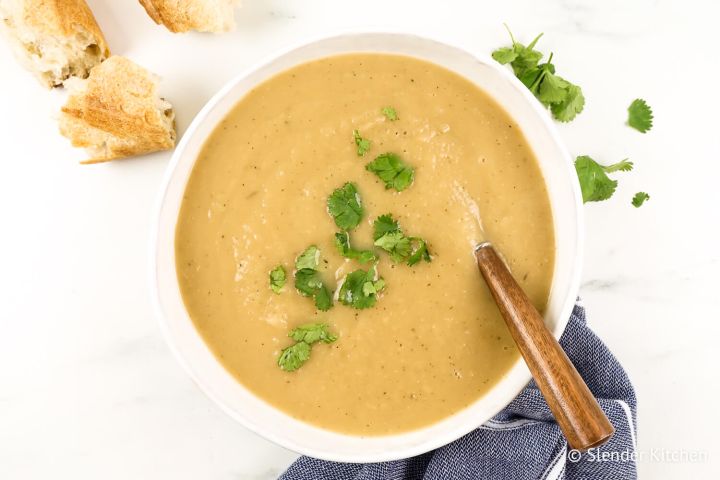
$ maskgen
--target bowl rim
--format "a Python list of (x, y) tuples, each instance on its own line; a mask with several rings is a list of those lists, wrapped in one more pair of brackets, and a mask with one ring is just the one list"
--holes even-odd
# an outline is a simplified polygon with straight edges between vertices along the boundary
[[(517, 360), (491, 390), (461, 411), (470, 409), (501, 384), (508, 392), (507, 401), (497, 408), (481, 423), (454, 430), (416, 445), (369, 455), (360, 451), (350, 454), (338, 454), (331, 449), (313, 449), (263, 429), (261, 425), (236, 411), (216, 396), (210, 388), (195, 373), (189, 361), (176, 344), (169, 327), (169, 320), (161, 304), (159, 288), (158, 259), (160, 224), (169, 189), (186, 148), (208, 116), (233, 90), (239, 83), (257, 71), (296, 51), (313, 45), (349, 37), (377, 36), (382, 37), (404, 37), (409, 40), (436, 44), (441, 48), (456, 50), (496, 70), (526, 101), (542, 123), (554, 147), (558, 149), (566, 160), (567, 166), (575, 174), (569, 151), (560, 137), (557, 127), (547, 112), (527, 89), (509, 70), (498, 64), (488, 55), (478, 53), (428, 35), (397, 31), (362, 29), (308, 37), (268, 55), (242, 69), (221, 87), (205, 104), (195, 116), (179, 141), (165, 170), (153, 212), (149, 242), (149, 270), (150, 292), (154, 311), (164, 338), (175, 358), (199, 389), (228, 415), (249, 430), (283, 447), (298, 453), (332, 461), (362, 463), (388, 461), (415, 456), (443, 446), (469, 433), (494, 416), (519, 394), (531, 379), (531, 375), (522, 359)], [(577, 297), (580, 284), (584, 246), (584, 223), (582, 198), (578, 182), (573, 182), (570, 187), (574, 201), (573, 209), (575, 222), (574, 236), (575, 256), (566, 293), (551, 331), (555, 337), (559, 338), (568, 322)], [(364, 437), (332, 431), (336, 435), (364, 440), (401, 436), (408, 432), (376, 437)], [(238, 382), (245, 389), (271, 408), (292, 419), (289, 415), (261, 398)], [(512, 372), (517, 379), (511, 384), (507, 383)], [(431, 63), (436, 63), (419, 55), (415, 57)], [(413, 431), (421, 431), (430, 428), (432, 424)], [(358, 48), (357, 53), (369, 52)], [(299, 64), (314, 60), (309, 58)], [(337, 53), (328, 56), (343, 54)]]

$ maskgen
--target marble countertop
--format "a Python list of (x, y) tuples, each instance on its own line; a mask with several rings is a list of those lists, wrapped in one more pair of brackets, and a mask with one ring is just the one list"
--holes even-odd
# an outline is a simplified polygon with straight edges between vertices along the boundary
[[(483, 53), (508, 42), (502, 21), (525, 41), (543, 30), (542, 51), (554, 51), (558, 71), (583, 87), (587, 101), (585, 112), (560, 132), (573, 154), (588, 154), (607, 164), (630, 156), (637, 169), (621, 175), (616, 196), (605, 203), (585, 205), (587, 238), (581, 291), (592, 325), (629, 371), (639, 398), (640, 473), (645, 479), (720, 478), (718, 346), (720, 335), (720, 216), (719, 209), (720, 147), (718, 78), (720, 73), (715, 34), (720, 4), (706, 0), (574, 0), (481, 2), (365, 0), (362, 4), (327, 0), (246, 0), (237, 13), (238, 31), (222, 36), (196, 34), (174, 35), (153, 24), (136, 1), (88, 0), (114, 53), (125, 55), (163, 76), (162, 93), (176, 106), (178, 130), (183, 132), (197, 111), (222, 84), (247, 66), (282, 47), (327, 33), (366, 28), (416, 32)], [(0, 479), (268, 479), (275, 478), (296, 456), (237, 425), (205, 397), (183, 372), (164, 343), (150, 305), (147, 278), (147, 246), (155, 197), (170, 153), (159, 153), (140, 159), (95, 166), (78, 165), (83, 155), (60, 136), (54, 119), (66, 93), (44, 90), (15, 63), (6, 44), (0, 44), (2, 81), (0, 216)], [(655, 110), (655, 128), (644, 136), (624, 126), (626, 106), (636, 97), (645, 97)], [(699, 462), (660, 460), (652, 455), (656, 452), (704, 452)], [(650, 192), (652, 199), (639, 210), (629, 200), (638, 189)]]

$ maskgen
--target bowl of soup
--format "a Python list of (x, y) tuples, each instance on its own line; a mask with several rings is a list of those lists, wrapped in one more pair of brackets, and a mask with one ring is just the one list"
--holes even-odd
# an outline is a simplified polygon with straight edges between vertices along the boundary
[(491, 240), (557, 337), (565, 327), (577, 294), (581, 253), (581, 198), (572, 162), (548, 114), (510, 72), (490, 59), (432, 40), (405, 34), (363, 33), (321, 39), (276, 55), (233, 79), (201, 110), (178, 145), (167, 171), (151, 246), (152, 291), (163, 331), (177, 358), (200, 388), (232, 418), (281, 446), (318, 458), (350, 462), (376, 462), (413, 456), (447, 444), (481, 425), (506, 406), (531, 378), (476, 267), (472, 248), (481, 241)]

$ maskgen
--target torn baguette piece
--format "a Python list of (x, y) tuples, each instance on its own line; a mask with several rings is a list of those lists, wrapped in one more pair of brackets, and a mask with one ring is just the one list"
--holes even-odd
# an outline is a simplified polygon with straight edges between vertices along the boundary
[(158, 96), (157, 85), (159, 78), (126, 58), (119, 56), (112, 56), (92, 70), (87, 80), (76, 80), (68, 85), (72, 92), (61, 110), (59, 125), (61, 134), (70, 139), (73, 146), (86, 148), (91, 158), (80, 163), (96, 163), (173, 148), (175, 144), (174, 112), (170, 103)]
[(240, 0), (139, 0), (149, 15), (157, 24), (161, 24), (174, 33), (186, 32), (192, 30), (203, 32), (223, 33), (235, 29), (234, 8)]
[(35, 74), (39, 81), (50, 88), (62, 85), (65, 80), (71, 77), (86, 78), (92, 68), (110, 56), (110, 52), (104, 37), (90, 9), (84, 0), (0, 0), (0, 28), (9, 40), (20, 63)]

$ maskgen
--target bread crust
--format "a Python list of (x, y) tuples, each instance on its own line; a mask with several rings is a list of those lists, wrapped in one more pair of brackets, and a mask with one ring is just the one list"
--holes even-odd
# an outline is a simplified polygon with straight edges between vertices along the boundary
[[(90, 68), (110, 56), (110, 51), (104, 36), (85, 0), (0, 0), (0, 15), (3, 25), (16, 46), (17, 53), (38, 76), (42, 82), (51, 86), (57, 86), (70, 76), (86, 77)], [(58, 45), (64, 45), (64, 65), (59, 65), (62, 72), (55, 75), (49, 75), (47, 71), (38, 71), (42, 62), (42, 50), (47, 49), (51, 40)], [(72, 65), (79, 60), (82, 67), (78, 69)], [(96, 46), (88, 50), (92, 44)]]
[(192, 30), (203, 32), (223, 33), (234, 29), (235, 25), (233, 11), (233, 7), (239, 0), (138, 0), (155, 23), (164, 25), (170, 32), (180, 33)]
[(61, 110), (60, 121), (60, 132), (72, 141), (73, 146), (88, 148), (92, 158), (81, 163), (96, 163), (173, 148), (175, 144), (174, 114), (170, 105), (157, 95), (157, 77), (124, 57), (113, 56), (93, 69), (88, 79), (80, 82)]

